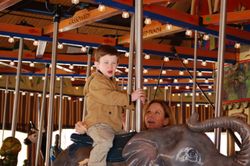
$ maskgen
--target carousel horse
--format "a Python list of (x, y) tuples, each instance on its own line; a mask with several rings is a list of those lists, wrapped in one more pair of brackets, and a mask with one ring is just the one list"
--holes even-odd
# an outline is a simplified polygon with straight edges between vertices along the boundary
[(1, 155), (0, 161), (0, 165), (3, 166), (15, 166), (17, 165), (18, 157), (18, 153), (20, 152), (21, 148), (21, 144), (19, 140), (14, 137), (9, 137), (5, 139), (4, 140), (2, 146), (0, 150), (0, 157)]
[[(207, 120), (203, 122), (197, 122), (197, 113), (192, 116), (187, 125), (178, 125), (168, 126), (163, 128), (144, 131), (136, 134), (131, 138), (121, 151), (122, 145), (117, 149), (121, 150), (116, 152), (117, 153), (122, 151), (122, 159), (115, 165), (141, 166), (144, 165), (177, 166), (219, 166), (250, 166), (250, 126), (238, 119), (230, 117), (223, 117)], [(215, 147), (212, 141), (208, 138), (204, 132), (211, 131), (215, 128), (221, 128), (230, 129), (236, 132), (238, 132), (241, 137), (241, 150), (232, 156), (225, 156), (219, 153)], [(72, 135), (74, 143), (61, 153), (54, 162), (54, 166), (77, 166), (79, 165), (88, 158), (91, 146), (84, 146), (87, 144), (91, 144), (92, 140), (85, 136), (83, 142), (76, 137), (84, 137), (79, 135)], [(114, 149), (116, 146), (114, 142)]]
[[(25, 145), (31, 145), (33, 143), (37, 143), (38, 137), (38, 131), (39, 131), (36, 127), (33, 122), (30, 122), (29, 126), (28, 135), (24, 140)], [(56, 134), (55, 137), (55, 146), (52, 146), (50, 150), (50, 157), (53, 162), (59, 154), (60, 154), (62, 150), (60, 146), (59, 145), (59, 134)], [(43, 161), (46, 155), (46, 133), (47, 132), (43, 131), (42, 138), (42, 140), (40, 152)]]
[[(28, 132), (28, 136), (24, 139), (24, 144), (28, 146), (34, 143), (37, 143), (38, 135), (38, 130), (34, 124), (34, 123), (30, 121), (29, 126)], [(42, 141), (40, 153), (42, 158), (44, 159), (46, 154), (46, 132), (43, 132), (42, 137)]]

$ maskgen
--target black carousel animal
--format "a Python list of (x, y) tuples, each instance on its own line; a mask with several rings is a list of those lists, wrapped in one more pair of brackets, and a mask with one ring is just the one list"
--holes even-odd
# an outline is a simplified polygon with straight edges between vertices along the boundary
[[(119, 161), (115, 162), (115, 165), (120, 165), (137, 166), (146, 165), (189, 166), (212, 166), (216, 165), (225, 166), (250, 166), (250, 126), (238, 119), (230, 117), (224, 117), (208, 120), (200, 123), (196, 121), (196, 115), (193, 115), (188, 125), (178, 125), (170, 126), (158, 129), (143, 131), (137, 134), (131, 133), (125, 134), (126, 138), (129, 140), (127, 144), (123, 142), (121, 146), (120, 145), (117, 152), (116, 149), (116, 145), (115, 141), (119, 141), (124, 135), (116, 136), (113, 149), (110, 150), (109, 155), (112, 156), (112, 151), (117, 155), (122, 153), (119, 157)], [(91, 147), (92, 140), (86, 136), (77, 135), (73, 134), (71, 137), (75, 143), (71, 145), (60, 154), (54, 162), (54, 166), (77, 166), (88, 158)], [(215, 147), (212, 141), (208, 138), (204, 132), (212, 130), (215, 128), (221, 128), (230, 129), (236, 132), (238, 132), (241, 137), (242, 143), (241, 150), (233, 156), (225, 156), (219, 153)], [(125, 145), (124, 149), (122, 151), (123, 145)], [(132, 137), (130, 140), (128, 136)]]

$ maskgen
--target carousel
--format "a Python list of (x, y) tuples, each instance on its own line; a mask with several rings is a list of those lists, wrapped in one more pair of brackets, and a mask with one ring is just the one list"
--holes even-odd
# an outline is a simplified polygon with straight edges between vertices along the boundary
[[(84, 121), (88, 111), (86, 105), (87, 98), (83, 92), (87, 78), (96, 71), (94, 55), (99, 45), (107, 45), (115, 47), (120, 54), (119, 63), (116, 70), (115, 79), (120, 91), (131, 95), (134, 90), (143, 89), (146, 95), (146, 105), (139, 100), (134, 101), (134, 111), (124, 110), (124, 121), (123, 125), (124, 133), (115, 135), (113, 146), (108, 153), (107, 165), (127, 165), (132, 166), (139, 165), (182, 166), (186, 165), (195, 166), (211, 166), (215, 165), (226, 166), (232, 165), (239, 166), (250, 166), (250, 84), (249, 80), (250, 72), (250, 27), (248, 23), (250, 11), (250, 2), (246, 0), (231, 1), (223, 0), (210, 0), (204, 1), (190, 0), (61, 0), (2, 0), (0, 4), (0, 124), (1, 128), (0, 155), (0, 166), (9, 166), (20, 165), (31, 166), (50, 165), (59, 166), (63, 165), (68, 166), (88, 165), (89, 154), (93, 145), (93, 141), (88, 135), (75, 132), (74, 127), (78, 121)], [(170, 109), (175, 123), (162, 128), (150, 130), (145, 130), (144, 116), (147, 104), (155, 100), (162, 100)]]

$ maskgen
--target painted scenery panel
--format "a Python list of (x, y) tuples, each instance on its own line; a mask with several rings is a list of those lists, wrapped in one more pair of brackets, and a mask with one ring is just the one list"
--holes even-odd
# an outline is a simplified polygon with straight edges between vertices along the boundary
[(240, 63), (233, 65), (226, 66), (224, 69), (224, 90), (223, 92), (224, 100), (236, 100), (244, 98), (250, 98), (250, 62), (243, 62), (245, 63)]

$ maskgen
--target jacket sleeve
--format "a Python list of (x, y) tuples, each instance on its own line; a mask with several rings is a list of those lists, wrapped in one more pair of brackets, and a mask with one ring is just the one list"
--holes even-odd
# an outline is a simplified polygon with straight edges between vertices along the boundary
[(90, 85), (89, 86), (89, 91), (94, 100), (96, 100), (96, 102), (108, 105), (126, 106), (129, 106), (130, 102), (129, 99), (129, 95), (120, 91), (115, 89), (110, 82), (104, 79), (93, 79)]

